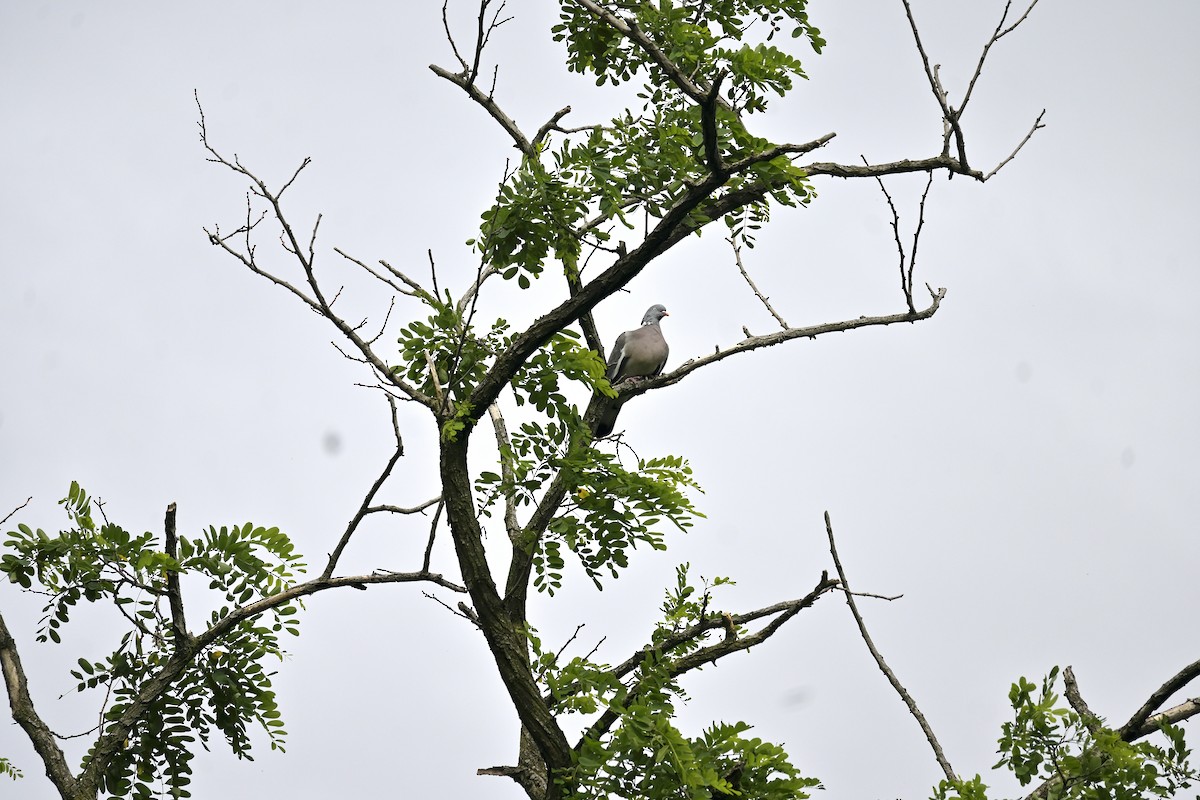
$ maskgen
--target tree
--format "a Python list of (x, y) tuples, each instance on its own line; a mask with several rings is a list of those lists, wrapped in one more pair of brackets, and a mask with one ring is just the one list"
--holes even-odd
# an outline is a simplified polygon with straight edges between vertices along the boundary
[[(530, 585), (551, 595), (575, 560), (599, 587), (616, 579), (637, 543), (665, 547), (664, 520), (686, 529), (695, 515), (688, 464), (675, 456), (638, 459), (619, 438), (614, 448), (591, 441), (589, 418), (568, 395), (568, 380), (626, 403), (737, 353), (854, 328), (921, 321), (935, 315), (945, 292), (931, 290), (927, 306), (914, 290), (914, 266), (924, 204), (936, 173), (986, 182), (1007, 160), (985, 173), (967, 160), (963, 114), (990, 48), (1028, 16), (1000, 20), (958, 105), (952, 105), (912, 23), (924, 71), (945, 123), (941, 152), (924, 158), (857, 165), (808, 160), (832, 135), (782, 146), (752, 135), (748, 122), (803, 74), (801, 63), (773, 42), (789, 32), (818, 52), (824, 43), (801, 3), (762, 4), (607, 5), (583, 0), (565, 6), (556, 35), (567, 45), (570, 67), (616, 84), (644, 80), (642, 110), (624, 112), (605, 125), (565, 128), (563, 108), (533, 133), (521, 129), (479, 83), (485, 45), (504, 21), (503, 8), (481, 3), (473, 48), (455, 48), (461, 70), (434, 68), (495, 118), (519, 151), (472, 243), (479, 263), (467, 291), (456, 296), (433, 280), (428, 286), (400, 270), (337, 252), (384, 284), (391, 295), (425, 307), (400, 333), (398, 354), (384, 335), (391, 311), (374, 337), (333, 310), (339, 295), (322, 288), (315, 263), (318, 220), (307, 235), (291, 224), (280, 199), (301, 173), (274, 189), (247, 167), (210, 146), (201, 115), (202, 136), (212, 159), (250, 182), (252, 196), (243, 225), (208, 231), (209, 241), (292, 294), (336, 327), (349, 343), (346, 354), (367, 366), (391, 407), (396, 448), (314, 581), (295, 582), (299, 558), (277, 530), (252, 526), (209, 530), (198, 539), (177, 538), (170, 509), (162, 542), (95, 521), (88, 495), (74, 485), (66, 501), (71, 527), (56, 539), (19, 527), (4, 568), (19, 583), (39, 580), (53, 595), (43, 634), (52, 640), (78, 600), (114, 599), (133, 626), (116, 653), (104, 662), (80, 662), (83, 686), (111, 686), (115, 697), (85, 771), (74, 777), (16, 684), (17, 716), (38, 746), (64, 796), (140, 791), (155, 777), (185, 787), (192, 739), (217, 726), (239, 755), (247, 749), (246, 723), (281, 730), (262, 657), (277, 654), (298, 597), (330, 589), (393, 582), (427, 582), (470, 597), (456, 608), (484, 634), (522, 726), (519, 763), (484, 771), (513, 777), (533, 798), (575, 792), (657, 797), (682, 786), (692, 792), (792, 796), (813, 785), (778, 748), (742, 736), (744, 726), (718, 724), (699, 737), (687, 737), (672, 723), (671, 711), (686, 673), (765, 640), (826, 594), (849, 591), (844, 576), (813, 575), (813, 590), (801, 598), (743, 613), (717, 613), (713, 591), (729, 582), (719, 577), (699, 589), (682, 566), (649, 645), (613, 667), (543, 647), (527, 611)], [(781, 330), (690, 361), (657, 379), (611, 388), (602, 378), (604, 344), (590, 310), (691, 234), (725, 224), (737, 261), (771, 208), (807, 204), (820, 177), (877, 178), (907, 172), (928, 173), (910, 249), (890, 196), (903, 302), (899, 312), (794, 329), (776, 314)], [(1018, 759), (1018, 751), (1045, 753), (1077, 740), (1079, 765), (1051, 764), (1071, 779), (1088, 761), (1136, 763), (1139, 782), (1155, 760), (1187, 772), (1182, 738), (1161, 752), (1120, 750), (1170, 694), (1108, 739), (1077, 706), (1060, 737), (1049, 683), (1035, 703), (1030, 685), (1020, 683), (1013, 699), (1019, 718), (1009, 736), (1017, 774), (1036, 778), (1045, 759)], [(433, 509), (428, 545), (419, 571), (337, 576), (339, 561), (365, 517), (376, 513), (412, 514)], [(440, 497), (408, 509), (376, 500), (404, 452), (397, 402), (425, 407), (439, 430)], [(504, 279), (531, 288), (549, 263), (565, 274), (564, 298), (522, 331), (500, 320), (481, 323), (483, 287)], [(206, 575), (224, 604), (203, 634), (190, 633), (178, 575)], [(255, 251), (260, 224), (277, 224), (300, 277), (278, 274)], [(512, 549), (506, 577), (485, 548), (480, 512), (501, 518)], [(431, 571), (430, 547), (441, 529), (453, 538), (462, 583)], [(473, 470), (466, 456), (481, 423), (492, 428), (500, 467)], [(978, 783), (960, 783), (943, 759), (948, 792), (978, 792)], [(510, 432), (499, 400), (516, 402), (522, 423)], [(570, 741), (562, 721), (583, 714), (588, 729)], [(15, 643), (0, 631), (6, 664), (17, 664)]]

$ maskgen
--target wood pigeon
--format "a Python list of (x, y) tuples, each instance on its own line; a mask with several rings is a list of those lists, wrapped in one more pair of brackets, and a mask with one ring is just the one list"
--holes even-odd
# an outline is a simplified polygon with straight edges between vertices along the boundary
[[(623, 381), (657, 376), (661, 373), (667, 360), (669, 349), (660, 328), (662, 318), (669, 315), (663, 304), (655, 304), (646, 311), (640, 327), (620, 334), (613, 347), (607, 363), (607, 378), (614, 388)], [(611, 434), (621, 406), (620, 398), (600, 398), (596, 432), (598, 438)]]

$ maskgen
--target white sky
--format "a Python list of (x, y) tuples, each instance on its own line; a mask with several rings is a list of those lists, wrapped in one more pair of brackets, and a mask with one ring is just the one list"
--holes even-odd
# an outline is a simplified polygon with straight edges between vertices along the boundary
[[(1048, 127), (990, 184), (938, 180), (930, 198), (917, 278), (950, 291), (930, 322), (803, 341), (725, 362), (627, 406), (620, 421), (640, 453), (687, 455), (707, 493), (698, 500), (708, 519), (598, 595), (584, 581), (531, 610), (547, 642), (560, 643), (584, 620), (581, 654), (606, 635), (599, 657), (615, 663), (644, 641), (675, 563), (739, 580), (716, 604), (737, 612), (808, 592), (828, 563), (820, 512), (831, 510), (844, 561), (857, 590), (905, 594), (901, 602), (864, 604), (874, 638), (935, 726), (957, 770), (1017, 793), (990, 768), (1011, 680), (1073, 663), (1091, 707), (1118, 725), (1172, 672), (1194, 659), (1200, 424), (1196, 162), (1200, 5), (1043, 0), (1024, 28), (997, 45), (965, 119), (974, 165), (988, 168), (1009, 153), (1043, 107)], [(191, 91), (200, 91), (213, 142), (277, 185), (307, 155), (315, 159), (289, 197), (299, 227), (324, 212), (319, 266), (329, 285), (347, 284), (346, 313), (381, 319), (388, 299), (344, 268), (332, 246), (424, 276), (432, 247), (442, 283), (462, 290), (474, 268), (465, 246), (512, 150), (498, 127), (426, 65), (454, 66), (433, 3), (88, 3), (4, 3), (0, 26), (0, 516), (33, 494), (19, 520), (54, 531), (63, 519), (55, 504), (73, 478), (106, 500), (110, 517), (130, 529), (159, 531), (166, 503), (178, 501), (182, 532), (249, 520), (289, 531), (314, 565), (324, 557), (388, 454), (386, 405), (353, 383), (366, 377), (328, 345), (333, 329), (205, 243), (201, 225), (236, 225), (244, 186), (203, 159)], [(520, 791), (502, 778), (475, 778), (475, 768), (515, 761), (516, 727), (482, 638), (408, 585), (314, 597), (276, 682), (291, 738), (286, 756), (259, 749), (254, 763), (237, 763), (219, 741), (196, 761), (195, 797), (371, 795), (508, 798)], [(917, 728), (870, 661), (841, 599), (827, 596), (763, 647), (690, 677), (681, 725), (692, 736), (714, 719), (747, 720), (840, 798), (923, 797), (940, 774)], [(897, 0), (812, 5), (830, 47), (821, 58), (801, 53), (812, 79), (754, 129), (791, 142), (839, 132), (819, 160), (886, 160), (935, 154), (941, 128)], [(823, 180), (811, 209), (779, 212), (746, 265), (793, 326), (898, 311), (902, 307), (884, 201), (873, 184)], [(607, 341), (664, 302), (670, 367), (773, 325), (742, 282), (719, 235), (683, 243), (597, 312)], [(621, 98), (561, 69), (562, 53), (547, 37), (553, 4), (512, 4), (518, 18), (501, 30), (489, 55), (501, 64), (496, 98), (529, 131), (568, 103), (574, 125), (606, 118)], [(99, 615), (84, 615), (60, 647), (32, 643), (38, 606), (4, 584), (0, 604), (19, 642), (40, 711), (60, 734), (88, 729), (98, 697), (66, 697), (75, 658), (109, 653), (116, 636)], [(1000, 2), (916, 1), (927, 48), (956, 96), (1000, 12)], [(375, 520), (350, 547), (344, 569), (415, 569), (428, 528), (423, 520)], [(414, 408), (403, 417), (408, 455), (383, 500), (409, 506), (434, 494), (433, 426)], [(35, 800), (54, 795), (22, 733), (0, 724), (0, 750), (28, 774), (3, 792)], [(561, 289), (552, 276), (529, 295), (492, 285), (483, 311), (519, 323), (537, 316)], [(911, 226), (920, 179), (888, 182)], [(469, 35), (470, 5), (454, 0), (463, 38)], [(433, 566), (456, 572), (443, 540)]]

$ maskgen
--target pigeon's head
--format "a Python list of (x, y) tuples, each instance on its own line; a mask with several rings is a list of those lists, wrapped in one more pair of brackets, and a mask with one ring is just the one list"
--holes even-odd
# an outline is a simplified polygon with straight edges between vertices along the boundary
[(642, 325), (646, 325), (657, 324), (664, 317), (670, 315), (662, 304), (655, 304), (648, 309), (645, 314), (642, 321)]

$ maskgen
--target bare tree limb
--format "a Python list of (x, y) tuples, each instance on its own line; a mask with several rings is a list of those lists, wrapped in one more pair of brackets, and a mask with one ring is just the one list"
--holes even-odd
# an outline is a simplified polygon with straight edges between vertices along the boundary
[(1100, 728), (1098, 718), (1090, 709), (1082, 697), (1072, 666), (1067, 666), (1063, 671), (1066, 698), (1072, 707), (1081, 717), (1089, 732), (1095, 735)]
[[(505, 486), (512, 487), (514, 479), (512, 464), (513, 457), (507, 428), (498, 404), (494, 403), (488, 409), (493, 426), (498, 449), (502, 481)], [(517, 498), (515, 492), (510, 489), (504, 493), (504, 521), (507, 535), (512, 545), (518, 545), (522, 537), (521, 527), (517, 517)]]
[(1031, 138), (1037, 130), (1045, 127), (1042, 121), (1046, 113), (1045, 108), (1039, 114), (1030, 130), (1013, 151), (982, 179), (985, 181), (990, 179), (1002, 168), (1014, 159), (1020, 151)]
[(437, 507), (430, 527), (430, 531), (423, 557), (422, 570), (428, 572), (430, 568), (433, 547), (435, 542), (437, 529), (445, 504), (444, 499), (439, 497), (437, 503)]
[[(1119, 730), (1120, 736), (1128, 742), (1147, 734), (1142, 732), (1150, 720), (1152, 715), (1166, 700), (1179, 691), (1200, 675), (1200, 659), (1186, 666), (1160, 686)], [(1152, 725), (1150, 730), (1157, 730), (1158, 725)]]
[[(178, 571), (174, 569), (168, 569), (166, 575), (167, 594), (171, 613), (171, 628), (175, 646), (177, 650), (192, 638), (188, 633)], [(176, 529), (176, 505), (173, 501), (167, 506), (164, 525), (165, 531), (165, 552), (173, 560), (178, 560), (178, 545)]]
[(675, 384), (698, 369), (742, 352), (773, 346), (790, 340), (804, 338), (813, 339), (830, 333), (847, 331), (865, 327), (891, 325), (906, 322), (914, 322), (932, 317), (937, 311), (947, 291), (943, 288), (931, 293), (931, 305), (919, 311), (877, 316), (863, 316), (856, 319), (802, 327), (795, 327), (773, 333), (749, 337), (723, 350), (718, 348), (715, 352), (705, 356), (688, 360), (674, 370), (661, 376), (629, 384), (623, 384), (619, 391), (622, 396), (632, 397), (654, 389)]
[(980, 76), (987, 57), (992, 46), (1024, 22), (1037, 4), (1039, 0), (1032, 0), (1024, 12), (1016, 21), (1006, 28), (1004, 26), (1011, 7), (1011, 0), (1006, 0), (1000, 21), (992, 35), (983, 47), (975, 70), (970, 79), (962, 101), (958, 109), (959, 117), (963, 113), (971, 97), (976, 84)]
[[(320, 577), (325, 580), (330, 579), (342, 554), (350, 539), (366, 515), (373, 512), (371, 504), (376, 494), (383, 484), (388, 479), (399, 460), (404, 454), (404, 447), (399, 428), (396, 401), (389, 395), (387, 398), (391, 412), (392, 423), (396, 446), (389, 460), (365, 496), (358, 510), (348, 523), (345, 531), (329, 557)], [(396, 509), (401, 513), (413, 513), (400, 509)], [(378, 508), (375, 510), (393, 510)]]
[(742, 276), (758, 299), (781, 326), (783, 330), (789, 330), (789, 325), (771, 305), (768, 298), (761, 292), (745, 268), (741, 255), (741, 248), (735, 237), (731, 236), (726, 239), (732, 247), (736, 264)]
[(78, 785), (64, 754), (56, 742), (52, 732), (37, 712), (29, 692), (27, 678), (20, 659), (15, 640), (7, 628), (2, 615), (0, 615), (0, 668), (3, 672), (13, 719), (24, 730), (45, 767), (47, 775), (62, 797), (73, 798), (79, 795)]
[(32, 500), (32, 496), (29, 496), (24, 502), (17, 506), (2, 519), (0, 519), (0, 526), (4, 525), (11, 518), (16, 514), (27, 506)]
[(348, 338), (384, 381), (396, 387), (400, 392), (432, 409), (434, 401), (399, 377), (358, 333), (356, 328), (333, 312), (317, 281), (313, 265), (315, 240), (320, 217), (314, 226), (307, 248), (303, 249), (283, 211), (279, 198), (311, 160), (306, 158), (280, 192), (272, 192), (265, 183), (241, 163), (236, 156), (231, 161), (222, 155), (209, 143), (204, 113), (197, 94), (196, 101), (200, 118), (198, 123), (202, 145), (210, 155), (209, 160), (222, 165), (250, 181), (253, 193), (266, 201), (270, 206), (275, 219), (283, 231), (284, 248), (298, 260), (312, 294), (311, 298), (288, 282), (261, 269), (255, 259), (255, 252), (249, 236), (257, 222), (248, 222), (239, 231), (245, 235), (246, 253), (239, 252), (228, 244), (229, 236), (221, 236), (218, 230), (204, 229), (211, 244), (220, 247), (239, 261), (250, 270), (285, 288), (316, 312), (330, 321)]
[(472, 80), (468, 80), (468, 75), (454, 73), (432, 63), (428, 68), (436, 75), (460, 87), (474, 101), (487, 111), (504, 129), (524, 156), (531, 158), (536, 157), (536, 150), (533, 144), (522, 132), (516, 122), (501, 109), (490, 94), (483, 92)]
[(947, 759), (935, 734), (911, 695), (899, 681), (874, 644), (869, 634), (850, 589), (844, 570), (837, 552), (829, 513), (826, 511), (824, 517), (831, 554), (842, 586), (845, 590), (846, 599), (864, 642), (882, 672), (907, 706), (928, 740), (937, 761), (948, 781), (954, 782), (958, 779), (951, 765)]

